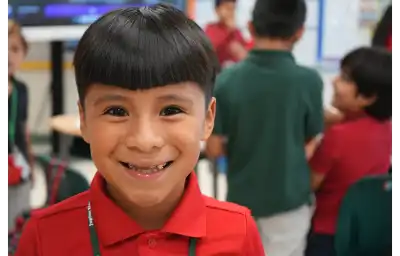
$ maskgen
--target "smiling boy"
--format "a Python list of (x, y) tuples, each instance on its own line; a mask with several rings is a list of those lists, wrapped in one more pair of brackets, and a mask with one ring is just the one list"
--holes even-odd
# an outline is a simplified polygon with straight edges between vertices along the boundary
[(98, 171), (89, 190), (61, 203), (37, 213), (25, 227), (17, 252), (17, 256), (110, 255), (175, 255), (243, 255), (260, 256), (264, 254), (255, 223), (247, 209), (238, 205), (220, 202), (202, 195), (195, 176), (192, 172), (200, 154), (200, 141), (207, 139), (213, 128), (215, 112), (215, 99), (211, 97), (215, 77), (218, 71), (218, 60), (206, 36), (198, 26), (180, 11), (167, 5), (156, 5), (151, 7), (131, 8), (114, 11), (102, 17), (88, 28), (77, 47), (74, 62), (78, 91), (82, 136), (90, 145), (92, 157)]

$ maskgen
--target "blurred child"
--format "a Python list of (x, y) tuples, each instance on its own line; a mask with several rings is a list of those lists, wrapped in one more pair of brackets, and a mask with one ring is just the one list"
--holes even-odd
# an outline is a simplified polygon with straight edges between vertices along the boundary
[[(310, 180), (310, 171), (306, 157), (305, 144), (313, 140), (323, 131), (323, 120), (322, 93), (323, 83), (319, 74), (314, 70), (297, 64), (292, 52), (293, 47), (302, 38), (306, 16), (306, 5), (304, 0), (258, 0), (255, 5), (252, 21), (249, 26), (254, 42), (254, 48), (243, 61), (229, 69), (223, 71), (217, 78), (215, 92), (217, 103), (217, 112), (213, 134), (208, 141), (207, 152), (210, 157), (216, 158), (226, 154), (228, 161), (228, 200), (249, 207), (256, 218), (266, 254), (270, 256), (301, 256), (304, 252), (312, 214)], [(227, 147), (225, 151), (224, 144), (227, 138)]]
[(205, 29), (205, 31), (211, 41), (218, 56), (219, 61), (222, 67), (226, 67), (234, 63), (243, 59), (247, 54), (247, 43), (243, 37), (240, 31), (236, 26), (235, 14), (236, 0), (215, 0), (215, 8), (218, 18), (218, 22), (216, 23), (208, 24)]
[(92, 158), (98, 170), (89, 190), (35, 214), (25, 226), (17, 251), (17, 256), (122, 255), (234, 255), (264, 256), (264, 252), (255, 222), (248, 209), (234, 204), (219, 201), (202, 195), (194, 171), (200, 152), (200, 142), (207, 139), (213, 128), (215, 112), (215, 100), (212, 96), (215, 78), (219, 70), (218, 60), (212, 47), (202, 29), (182, 12), (168, 5), (159, 4), (149, 7), (131, 8), (116, 10), (101, 17), (89, 27), (79, 42), (74, 59), (75, 73), (79, 98), (80, 121), (83, 138), (89, 144)]
[(31, 149), (28, 129), (27, 125), (28, 115), (28, 91), (26, 85), (22, 82), (16, 79), (15, 74), (24, 60), (28, 50), (28, 45), (22, 34), (19, 25), (12, 21), (9, 21), (8, 28), (8, 123), (9, 127), (8, 140), (8, 152), (9, 156), (8, 163), (9, 182), (8, 191), (8, 230), (11, 231), (14, 227), (15, 217), (24, 211), (30, 209), (30, 196), (33, 160)]
[(334, 244), (334, 238), (338, 213), (342, 199), (350, 186), (367, 175), (384, 174), (388, 172), (391, 160), (391, 151), (392, 81), (392, 55), (384, 49), (364, 48), (359, 48), (346, 55), (341, 62), (341, 73), (333, 80), (334, 92), (332, 105), (343, 114), (344, 120), (340, 123), (333, 126), (325, 132), (323, 139), (310, 161), (312, 173), (312, 187), (316, 192), (316, 209), (313, 220), (307, 251), (307, 256), (335, 255)]

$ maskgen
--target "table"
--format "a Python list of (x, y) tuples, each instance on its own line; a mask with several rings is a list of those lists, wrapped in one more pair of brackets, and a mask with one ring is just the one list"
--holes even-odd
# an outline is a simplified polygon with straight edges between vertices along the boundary
[(59, 115), (51, 118), (50, 123), (51, 128), (56, 131), (67, 135), (77, 136), (81, 136), (81, 133), (79, 123), (79, 116), (77, 115)]

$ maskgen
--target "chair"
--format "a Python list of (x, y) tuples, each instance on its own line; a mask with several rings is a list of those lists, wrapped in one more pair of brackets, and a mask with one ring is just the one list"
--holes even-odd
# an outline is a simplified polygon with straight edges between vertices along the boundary
[(391, 175), (384, 175), (380, 176), (368, 177), (359, 181), (350, 188), (342, 202), (339, 214), (335, 239), (335, 247), (337, 256), (382, 256), (391, 255), (392, 227), (392, 180)]
[(44, 155), (36, 157), (37, 162), (42, 166), (45, 171), (46, 182), (47, 186), (47, 196), (46, 205), (50, 205), (59, 202), (82, 192), (86, 191), (89, 187), (89, 183), (86, 178), (82, 176), (79, 172), (69, 167), (67, 163), (59, 159)]

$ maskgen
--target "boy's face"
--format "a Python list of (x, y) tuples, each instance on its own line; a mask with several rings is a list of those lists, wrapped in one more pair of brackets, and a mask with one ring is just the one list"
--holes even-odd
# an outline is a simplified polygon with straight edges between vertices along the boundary
[(169, 194), (174, 193), (176, 189), (184, 186), (185, 179), (197, 163), (200, 151), (200, 142), (208, 138), (213, 129), (215, 112), (215, 99), (213, 99), (206, 110), (205, 95), (197, 85), (190, 83), (183, 83), (150, 89), (135, 91), (97, 84), (90, 87), (86, 94), (84, 105), (84, 110), (79, 104), (82, 136), (90, 145), (92, 158), (99, 171), (104, 177), (110, 187), (126, 200), (133, 204), (143, 207), (151, 207), (163, 201)]
[(14, 33), (8, 36), (8, 71), (9, 75), (13, 74), (18, 70), (22, 63), (24, 59), (25, 55), (25, 50), (22, 42), (21, 39), (18, 34)]
[(357, 87), (353, 81), (342, 71), (338, 76), (334, 78), (333, 85), (334, 89), (334, 93), (332, 101), (332, 105), (339, 110), (344, 113), (355, 113), (362, 112), (364, 108), (374, 103), (376, 97), (366, 97), (358, 93)]
[(220, 21), (225, 22), (234, 22), (235, 20), (235, 13), (236, 3), (233, 1), (227, 1), (222, 3), (216, 8), (216, 12)]

